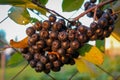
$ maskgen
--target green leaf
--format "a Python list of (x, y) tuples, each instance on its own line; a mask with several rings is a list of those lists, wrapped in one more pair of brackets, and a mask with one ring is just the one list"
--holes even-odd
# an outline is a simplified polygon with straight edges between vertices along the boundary
[(7, 64), (8, 65), (6, 66), (15, 67), (21, 63), (25, 61), (21, 54), (19, 53), (14, 53), (10, 59)]
[(85, 45), (77, 50), (81, 56), (84, 56), (86, 52), (89, 52), (92, 47), (93, 46), (89, 44), (85, 44)]
[[(40, 14), (46, 15), (46, 13), (47, 11), (40, 7), (39, 7), (31, 2), (31, 0), (0, 0), (0, 4), (9, 5), (21, 7), (25, 8), (29, 8), (37, 10), (40, 12), (42, 13)], [(41, 4), (42, 3), (44, 4), (47, 3), (47, 0), (42, 0)]]
[(105, 45), (105, 40), (96, 40), (96, 47), (103, 52), (104, 52), (104, 51), (105, 47), (104, 49)]
[(43, 5), (44, 5), (49, 1), (47, 0), (39, 0), (39, 2)]
[(70, 1), (66, 0), (63, 0), (62, 5), (62, 10), (65, 12), (70, 12), (76, 10), (78, 10), (82, 5), (84, 1), (85, 0), (68, 0)]
[(0, 4), (6, 5), (6, 4), (10, 5), (23, 4), (28, 3), (26, 2), (30, 0), (0, 0)]
[(32, 17), (30, 22), (33, 23), (40, 21), (36, 18), (34, 18)]
[(18, 7), (13, 7), (9, 9), (8, 14), (9, 19), (10, 18), (15, 22), (22, 25), (28, 24), (30, 21), (30, 15), (26, 8)]

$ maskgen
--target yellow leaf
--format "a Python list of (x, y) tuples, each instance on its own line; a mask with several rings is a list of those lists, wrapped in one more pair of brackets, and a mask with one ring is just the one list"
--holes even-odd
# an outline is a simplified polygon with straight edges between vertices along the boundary
[(84, 59), (88, 61), (94, 63), (92, 64), (101, 65), (103, 63), (104, 59), (103, 54), (97, 47), (93, 46), (88, 53), (85, 54), (85, 56), (83, 56)]
[(82, 73), (89, 73), (93, 76), (95, 76), (97, 74), (95, 66), (91, 63), (87, 61), (81, 57), (73, 60), (75, 60), (75, 63), (79, 72)]
[(12, 40), (14, 39), (10, 40), (10, 45), (15, 48), (24, 48), (28, 47), (28, 37), (27, 37), (22, 40), (17, 42), (15, 41)]

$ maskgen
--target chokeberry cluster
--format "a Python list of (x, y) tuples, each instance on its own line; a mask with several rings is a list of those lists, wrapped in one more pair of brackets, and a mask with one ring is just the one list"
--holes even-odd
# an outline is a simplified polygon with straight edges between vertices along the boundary
[[(49, 20), (45, 20), (42, 22), (36, 22), (33, 26), (29, 27), (26, 29), (26, 33), (28, 36), (28, 45), (30, 45), (26, 48), (21, 49), (22, 54), (26, 60), (27, 60), (31, 67), (35, 69), (36, 72), (42, 72), (49, 73), (51, 70), (57, 72), (55, 71), (60, 71), (61, 67), (65, 64), (71, 64), (71, 65), (75, 64), (74, 58), (78, 58), (79, 54), (77, 51), (80, 47), (84, 46), (85, 43), (89, 41), (100, 39), (101, 40), (110, 35), (114, 28), (114, 23), (117, 18), (117, 15), (112, 15), (113, 13), (112, 9), (108, 9), (104, 11), (98, 9), (96, 13), (97, 20), (91, 23), (89, 27), (86, 26), (77, 21), (69, 22), (69, 25), (66, 25), (66, 21), (63, 19), (57, 19), (57, 17), (55, 15), (51, 14), (48, 19)], [(91, 0), (88, 2), (86, 2), (84, 6), (86, 10), (94, 6), (95, 6), (95, 4), (96, 0)], [(88, 17), (93, 17), (94, 12), (92, 11), (87, 14)], [(73, 27), (74, 25), (74, 29)]]

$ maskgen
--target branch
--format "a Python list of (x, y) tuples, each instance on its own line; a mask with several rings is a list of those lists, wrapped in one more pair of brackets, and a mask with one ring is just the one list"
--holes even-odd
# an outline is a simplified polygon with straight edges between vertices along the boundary
[(55, 14), (60, 17), (64, 19), (69, 22), (70, 22), (70, 21), (58, 13), (53, 10), (47, 8), (41, 4), (38, 2), (40, 1), (32, 0), (33, 3), (37, 5), (37, 6), (42, 8), (48, 11), (49, 13), (54, 14)]
[(72, 80), (72, 78), (79, 72), (77, 71), (76, 70), (68, 80)]
[(8, 18), (8, 16), (6, 17), (1, 21), (0, 20), (0, 24)]
[(28, 65), (28, 64), (24, 66), (23, 69), (20, 70), (15, 76), (10, 79), (10, 80), (14, 80), (21, 72), (22, 74), (22, 71), (24, 71)]
[(110, 76), (114, 79), (116, 78), (110, 73), (101, 67), (97, 65), (95, 66), (97, 67)]
[(49, 74), (45, 74), (47, 75), (53, 80), (57, 80)]
[(85, 11), (73, 19), (76, 20), (74, 21), (78, 20), (86, 14), (93, 10), (97, 7), (100, 8), (98, 7), (102, 7), (102, 6), (110, 3), (115, 1), (117, 0), (109, 0), (102, 2), (91, 8)]

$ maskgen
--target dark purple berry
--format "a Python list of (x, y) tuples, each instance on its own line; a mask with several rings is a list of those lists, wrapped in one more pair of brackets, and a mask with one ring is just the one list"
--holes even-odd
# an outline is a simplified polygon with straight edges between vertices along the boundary
[(64, 31), (60, 32), (59, 31), (58, 38), (60, 41), (64, 41), (67, 40), (67, 33)]
[(51, 22), (55, 22), (56, 20), (56, 16), (53, 14), (52, 13), (49, 17), (49, 21)]
[(42, 25), (43, 29), (48, 30), (49, 29), (51, 25), (50, 21), (46, 20), (42, 23)]
[(28, 36), (32, 36), (35, 32), (34, 28), (33, 27), (29, 27), (26, 29), (26, 33)]

